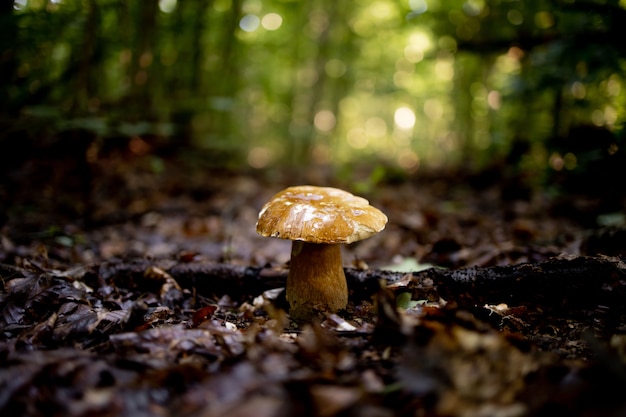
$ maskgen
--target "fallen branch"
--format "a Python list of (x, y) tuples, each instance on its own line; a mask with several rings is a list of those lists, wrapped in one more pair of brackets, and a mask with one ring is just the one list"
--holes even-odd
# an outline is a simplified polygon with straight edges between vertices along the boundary
[[(626, 310), (626, 264), (622, 258), (601, 257), (564, 257), (554, 258), (543, 262), (491, 267), (470, 267), (452, 270), (433, 268), (417, 272), (405, 273), (371, 269), (367, 270), (345, 269), (352, 300), (368, 299), (380, 289), (381, 282), (400, 291), (411, 291), (414, 299), (424, 298), (436, 300), (442, 298), (463, 307), (470, 307), (503, 303), (514, 305), (532, 304), (560, 308), (582, 308), (609, 307), (619, 312)], [(159, 279), (146, 272), (153, 268), (158, 268), (168, 273), (183, 288), (194, 289), (201, 294), (229, 295), (234, 298), (254, 297), (267, 290), (284, 286), (288, 272), (285, 268), (251, 267), (219, 263), (198, 262), (183, 263), (170, 260), (137, 260), (106, 262), (60, 273), (68, 278), (87, 281), (92, 285), (100, 285), (109, 282), (119, 287), (138, 288), (162, 285)], [(7, 265), (0, 265), (0, 273), (5, 280), (26, 273), (25, 269)], [(29, 273), (41, 273), (39, 268)]]
[[(626, 263), (620, 258), (598, 257), (558, 257), (543, 262), (491, 267), (471, 267), (452, 270), (433, 268), (418, 272), (402, 273), (380, 270), (358, 270), (346, 267), (345, 271), (353, 299), (366, 299), (380, 289), (380, 282), (413, 292), (415, 298), (428, 298), (439, 297), (466, 307), (487, 304), (508, 303), (512, 305), (519, 305), (531, 302), (540, 305), (580, 307), (609, 306), (621, 309), (626, 308)], [(132, 262), (103, 263), (98, 266), (97, 272), (100, 277), (124, 285), (126, 280), (139, 284), (143, 279), (145, 271), (153, 265), (167, 271), (183, 288), (195, 288), (199, 293), (255, 296), (266, 290), (284, 286), (288, 272), (285, 268), (255, 267), (213, 263), (180, 263), (169, 261), (136, 260)]]

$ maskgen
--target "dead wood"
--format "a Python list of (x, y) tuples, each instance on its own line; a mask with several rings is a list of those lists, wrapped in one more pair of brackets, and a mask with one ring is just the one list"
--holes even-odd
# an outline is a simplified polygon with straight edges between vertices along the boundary
[[(379, 290), (382, 283), (393, 287), (398, 291), (408, 291), (413, 293), (413, 299), (429, 299), (434, 301), (440, 298), (466, 308), (491, 304), (506, 303), (510, 305), (532, 304), (566, 309), (608, 307), (618, 312), (625, 311), (626, 305), (622, 302), (626, 297), (626, 264), (622, 258), (610, 257), (589, 257), (578, 256), (553, 258), (543, 262), (491, 267), (471, 267), (456, 269), (432, 268), (418, 272), (404, 273), (373, 269), (367, 270), (345, 269), (353, 301), (367, 299)], [(107, 283), (124, 288), (159, 287), (163, 282), (148, 271), (158, 268), (166, 272), (183, 288), (192, 289), (204, 295), (228, 295), (235, 299), (257, 296), (267, 290), (285, 286), (288, 270), (284, 268), (244, 266), (220, 263), (200, 262), (183, 263), (171, 260), (158, 260), (136, 259), (105, 262), (80, 269), (70, 270), (60, 274), (72, 279), (84, 280), (95, 287)], [(0, 271), (5, 279), (10, 275), (15, 276), (22, 268), (0, 264)]]
[[(368, 270), (344, 269), (354, 299), (366, 299), (379, 290), (380, 282), (413, 292), (415, 298), (443, 299), (457, 303), (461, 307), (470, 307), (478, 305), (506, 303), (513, 305), (529, 303), (569, 308), (605, 306), (622, 309), (626, 295), (626, 264), (622, 258), (577, 256), (553, 258), (543, 262), (491, 267), (471, 267), (451, 270), (432, 268), (418, 272), (402, 273), (374, 269)], [(151, 267), (159, 267), (168, 273), (184, 288), (195, 288), (199, 293), (238, 296), (255, 296), (267, 290), (284, 286), (288, 272), (285, 268), (262, 267), (251, 267), (218, 263), (180, 263), (172, 261), (135, 260), (131, 262), (106, 262), (91, 268), (104, 280), (113, 280), (119, 285), (138, 284), (146, 279), (145, 272)]]
[(531, 304), (546, 307), (575, 309), (608, 306), (622, 310), (624, 297), (626, 296), (626, 265), (620, 258), (598, 257), (582, 257), (554, 258), (542, 262), (484, 268), (475, 267), (453, 270), (429, 269), (419, 275), (421, 281), (430, 278), (442, 298), (452, 300), (461, 306), (469, 306), (504, 303), (511, 305)]

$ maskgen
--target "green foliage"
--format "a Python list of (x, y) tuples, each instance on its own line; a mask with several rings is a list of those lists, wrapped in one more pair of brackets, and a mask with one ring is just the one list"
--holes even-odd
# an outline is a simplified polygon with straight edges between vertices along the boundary
[(403, 292), (398, 295), (396, 299), (396, 306), (401, 309), (405, 310), (414, 308), (418, 306), (418, 305), (422, 305), (426, 303), (426, 300), (412, 300), (412, 296), (410, 292)]
[(0, 69), (3, 113), (37, 117), (46, 112), (64, 120), (57, 126), (78, 125), (104, 137), (118, 131), (118, 126), (145, 126), (137, 135), (158, 135), (194, 147), (228, 153), (255, 169), (269, 169), (284, 162), (295, 166), (344, 165), (372, 160), (372, 171), (361, 184), (364, 189), (384, 178), (380, 166), (410, 174), (423, 167), (458, 165), (478, 169), (507, 157), (515, 143), (527, 143), (527, 152), (506, 162), (528, 172), (559, 168), (549, 162), (568, 153), (551, 143), (584, 124), (618, 133), (626, 116), (624, 76), (626, 49), (620, 30), (626, 16), (626, 5), (616, 0), (543, 0), (504, 2), (497, 0), (320, 1), (258, 0), (173, 1), (71, 0), (56, 1), (33, 0), (16, 2), (13, 10), (1, 10)]

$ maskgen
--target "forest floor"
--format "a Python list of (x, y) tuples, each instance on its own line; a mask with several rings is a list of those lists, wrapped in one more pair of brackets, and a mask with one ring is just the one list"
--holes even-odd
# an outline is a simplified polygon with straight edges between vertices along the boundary
[[(284, 179), (210, 171), (178, 172), (173, 161), (155, 172), (154, 162), (109, 158), (95, 166), (57, 163), (19, 166), (2, 196), (13, 204), (4, 212), (0, 251), (0, 414), (15, 416), (463, 416), (626, 415), (626, 243), (623, 214), (593, 211), (594, 201), (573, 196), (559, 202), (540, 193), (503, 198), (505, 184), (497, 179), (479, 187), (468, 178), (431, 176), (350, 187), (342, 182), (324, 181), (364, 196), (389, 216), (388, 227), (379, 235), (342, 248), (351, 297), (348, 308), (310, 323), (293, 323), (287, 314), (283, 293), (291, 242), (256, 235), (256, 215), (265, 202), (289, 183)], [(323, 181), (310, 176), (301, 182)]]

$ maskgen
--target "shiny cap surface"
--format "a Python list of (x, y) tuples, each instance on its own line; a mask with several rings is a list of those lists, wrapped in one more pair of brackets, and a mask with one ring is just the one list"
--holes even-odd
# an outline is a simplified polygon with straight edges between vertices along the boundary
[(290, 187), (278, 193), (261, 209), (256, 226), (257, 233), (263, 236), (318, 243), (350, 243), (367, 238), (383, 230), (387, 222), (387, 216), (376, 208), (370, 205), (366, 199), (336, 188), (305, 185)]

